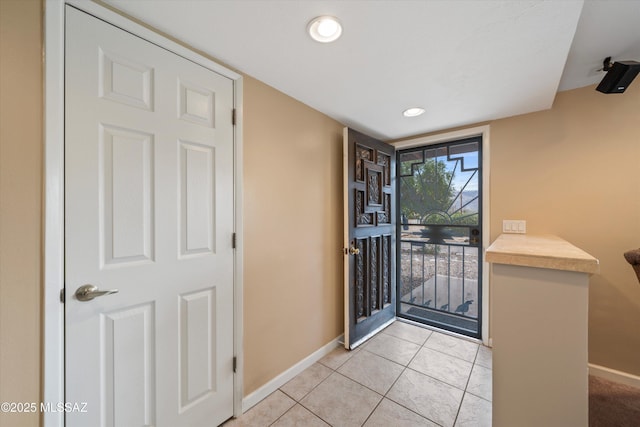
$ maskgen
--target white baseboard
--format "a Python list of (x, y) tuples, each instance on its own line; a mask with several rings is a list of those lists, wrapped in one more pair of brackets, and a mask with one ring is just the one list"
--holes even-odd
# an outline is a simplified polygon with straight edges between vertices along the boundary
[(244, 413), (303, 371), (307, 368), (311, 366), (339, 346), (343, 336), (341, 335), (319, 349), (299, 362), (256, 390), (242, 399), (242, 412)]
[(635, 375), (620, 371), (594, 364), (589, 364), (589, 374), (595, 376), (626, 385), (637, 388), (640, 388), (640, 376)]

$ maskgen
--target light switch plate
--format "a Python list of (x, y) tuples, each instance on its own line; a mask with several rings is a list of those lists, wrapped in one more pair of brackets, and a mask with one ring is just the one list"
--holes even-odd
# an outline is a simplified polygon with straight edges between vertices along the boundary
[(526, 220), (503, 220), (503, 233), (518, 234), (526, 234)]

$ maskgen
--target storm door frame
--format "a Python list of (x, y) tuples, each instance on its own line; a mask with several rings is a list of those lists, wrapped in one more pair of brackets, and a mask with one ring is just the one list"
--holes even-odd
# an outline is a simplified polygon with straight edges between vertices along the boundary
[[(482, 273), (480, 278), (482, 294), (481, 320), (480, 339), (484, 345), (491, 346), (490, 323), (490, 266), (485, 260), (486, 249), (490, 245), (491, 239), (490, 190), (490, 125), (483, 125), (475, 127), (438, 134), (408, 139), (391, 143), (397, 151), (424, 146), (439, 144), (480, 136), (482, 140), (482, 179), (481, 183), (482, 189), (482, 210), (481, 214), (482, 222), (482, 241), (480, 246), (482, 261), (481, 269)], [(395, 256), (400, 257), (399, 253)]]

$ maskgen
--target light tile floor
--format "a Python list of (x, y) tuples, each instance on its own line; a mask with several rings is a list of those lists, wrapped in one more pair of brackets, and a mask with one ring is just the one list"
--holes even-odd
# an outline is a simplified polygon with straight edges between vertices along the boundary
[(492, 374), (492, 357), (490, 349), (471, 341), (397, 321), (356, 350), (349, 352), (340, 347), (297, 376), (240, 417), (225, 423), (225, 427), (345, 426), (386, 427), (441, 426), (491, 426)]

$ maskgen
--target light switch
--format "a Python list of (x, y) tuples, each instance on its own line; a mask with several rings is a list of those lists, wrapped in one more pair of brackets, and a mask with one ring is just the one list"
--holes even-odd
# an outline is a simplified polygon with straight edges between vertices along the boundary
[(524, 234), (526, 233), (526, 220), (503, 220), (503, 233), (507, 233)]

